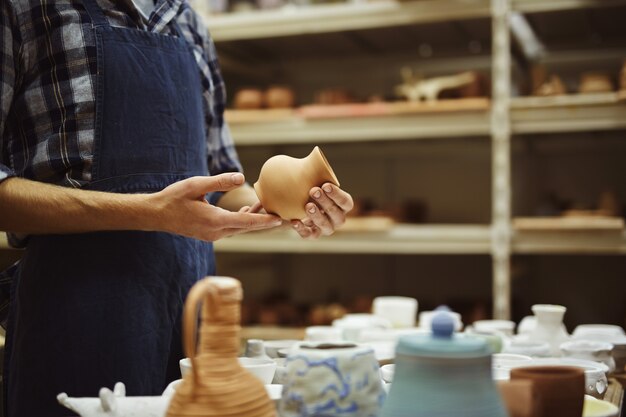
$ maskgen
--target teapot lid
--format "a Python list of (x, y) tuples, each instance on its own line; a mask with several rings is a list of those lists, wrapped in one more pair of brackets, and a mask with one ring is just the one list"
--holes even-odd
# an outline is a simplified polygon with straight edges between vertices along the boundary
[(402, 355), (447, 358), (473, 358), (487, 356), (491, 355), (492, 352), (484, 339), (470, 335), (458, 335), (454, 334), (454, 320), (449, 309), (445, 306), (441, 306), (436, 309), (431, 322), (431, 327), (432, 333), (425, 335), (407, 335), (400, 338), (396, 348), (396, 353)]

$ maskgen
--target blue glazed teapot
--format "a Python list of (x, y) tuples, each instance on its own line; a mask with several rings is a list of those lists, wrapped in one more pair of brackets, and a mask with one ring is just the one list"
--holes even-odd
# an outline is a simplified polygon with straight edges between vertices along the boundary
[(380, 417), (507, 417), (506, 409), (491, 374), (491, 350), (484, 339), (468, 335), (454, 335), (454, 322), (449, 310), (445, 308), (439, 308), (432, 321), (432, 334), (424, 335), (408, 335), (400, 338), (396, 347), (395, 369), (394, 378)]

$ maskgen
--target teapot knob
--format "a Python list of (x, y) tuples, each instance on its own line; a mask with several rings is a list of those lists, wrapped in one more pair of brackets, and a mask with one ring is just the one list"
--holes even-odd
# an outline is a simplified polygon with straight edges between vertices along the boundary
[(434, 337), (439, 338), (443, 338), (450, 339), (454, 331), (454, 320), (452, 314), (450, 314), (450, 309), (446, 306), (440, 306), (435, 309), (436, 312), (433, 316), (431, 323), (431, 329)]

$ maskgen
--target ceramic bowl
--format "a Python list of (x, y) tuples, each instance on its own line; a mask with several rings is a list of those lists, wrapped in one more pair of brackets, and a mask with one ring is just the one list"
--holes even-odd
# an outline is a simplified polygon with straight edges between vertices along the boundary
[(343, 340), (342, 334), (342, 330), (338, 327), (328, 326), (310, 326), (305, 329), (305, 341), (326, 342), (337, 342)]
[(516, 354), (501, 353), (497, 353), (492, 355), (492, 378), (495, 380), (508, 380), (510, 376), (510, 369), (518, 364), (522, 364), (533, 359), (529, 356)]
[(615, 369), (615, 361), (611, 354), (614, 347), (611, 343), (607, 342), (587, 340), (583, 339), (576, 339), (561, 344), (560, 348), (563, 353), (563, 356), (573, 358), (588, 360), (603, 363), (608, 366), (609, 372), (613, 372)]
[(586, 338), (585, 336), (590, 334), (593, 335), (601, 334), (613, 336), (624, 336), (625, 334), (624, 329), (621, 327), (616, 325), (600, 324), (583, 324), (585, 325), (580, 325), (575, 328), (572, 334), (572, 338)]
[(280, 349), (289, 348), (296, 344), (302, 342), (299, 340), (283, 339), (285, 340), (265, 340), (264, 345), (266, 354), (271, 358), (278, 358), (280, 357), (278, 352)]
[[(276, 370), (277, 365), (276, 362), (270, 359), (241, 357), (238, 358), (240, 365), (251, 373), (265, 384), (271, 384)], [(183, 379), (191, 370), (191, 362), (189, 358), (184, 358), (179, 361), (180, 368)]]
[(372, 329), (388, 329), (392, 327), (390, 322), (386, 319), (372, 314), (348, 314), (343, 317), (332, 322), (333, 327), (340, 329), (343, 339), (347, 341), (358, 342), (360, 341), (360, 335), (363, 330)]
[(397, 342), (399, 338), (406, 335), (429, 334), (429, 330), (416, 327), (411, 328), (378, 329), (362, 329), (359, 335), (359, 340), (361, 343), (380, 342)]
[(582, 368), (585, 373), (585, 388), (586, 394), (599, 398), (603, 396), (608, 386), (608, 382), (606, 374), (608, 373), (608, 367), (603, 364), (591, 361), (578, 359), (566, 358), (540, 358), (526, 361), (511, 368), (512, 369), (529, 366), (570, 366)]
[(528, 356), (535, 358), (549, 357), (551, 348), (549, 342), (532, 341), (522, 337), (515, 337), (506, 341), (502, 349), (502, 353), (518, 354)]
[(380, 369), (381, 377), (385, 383), (392, 383), (395, 369), (395, 365), (393, 364), (386, 364), (388, 365), (383, 365)]
[(588, 395), (586, 395), (584, 400), (583, 413), (583, 417), (619, 417), (619, 408), (615, 405), (607, 401), (601, 400)]
[(514, 334), (515, 326), (515, 322), (507, 320), (478, 320), (473, 323), (472, 326), (477, 332), (484, 333), (501, 333), (507, 336), (511, 336)]

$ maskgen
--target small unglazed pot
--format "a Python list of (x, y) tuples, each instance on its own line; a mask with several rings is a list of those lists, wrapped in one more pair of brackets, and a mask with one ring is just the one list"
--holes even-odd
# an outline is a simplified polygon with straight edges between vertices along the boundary
[(309, 155), (303, 158), (295, 158), (285, 155), (277, 155), (267, 160), (261, 169), (258, 181), (253, 186), (264, 209), (269, 213), (276, 214), (285, 220), (303, 219), (307, 216), (305, 205), (310, 199), (309, 193), (312, 188), (329, 182), (339, 186), (339, 182), (331, 167), (320, 148), (316, 146)]

